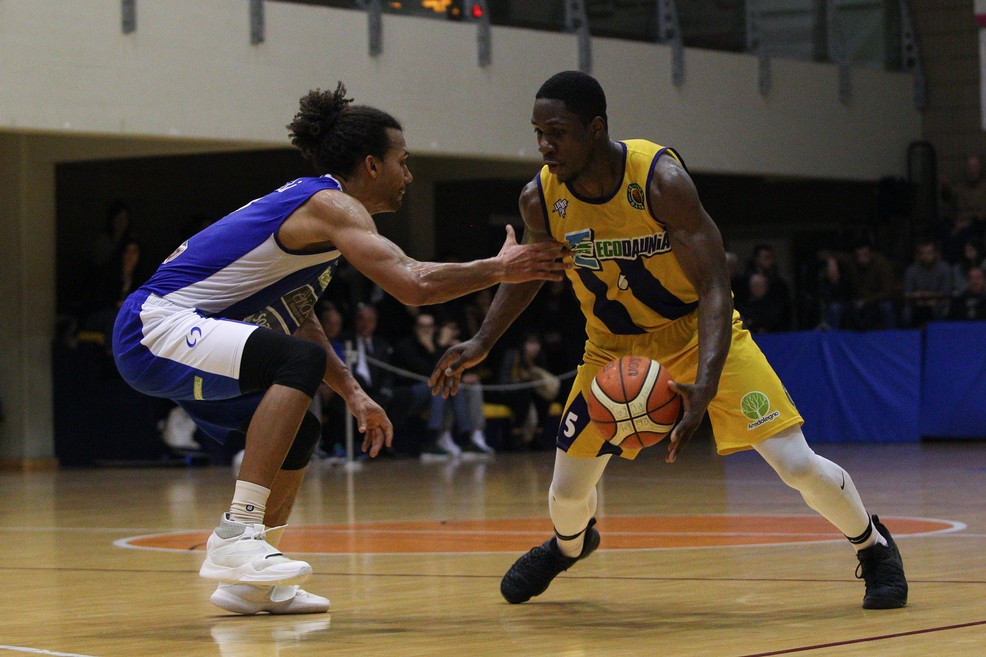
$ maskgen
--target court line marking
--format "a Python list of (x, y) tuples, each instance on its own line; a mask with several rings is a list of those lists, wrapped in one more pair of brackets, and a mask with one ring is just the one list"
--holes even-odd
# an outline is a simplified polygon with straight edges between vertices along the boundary
[(809, 651), (820, 650), (835, 647), (873, 642), (924, 634), (974, 627), (986, 624), (985, 620), (966, 623), (907, 631), (883, 635), (873, 636), (815, 645), (744, 655), (740, 657), (771, 657)]
[[(447, 519), (425, 519), (410, 521), (381, 520), (365, 522), (342, 528), (333, 528), (316, 525), (295, 525), (294, 530), (310, 533), (337, 534), (367, 533), (454, 535), (494, 535), (501, 534), (542, 536), (544, 532), (488, 530), (466, 530), (444, 529), (440, 526), (420, 529), (377, 529), (372, 526), (397, 522), (444, 523)], [(844, 539), (837, 537), (813, 540), (715, 545), (621, 548), (619, 552), (648, 552), (690, 549), (756, 548), (833, 543), (841, 543)], [(817, 536), (818, 533), (751, 532), (644, 532), (608, 531), (606, 535), (635, 536)], [(133, 545), (131, 541), (188, 533), (200, 533), (208, 530), (195, 530), (191, 532), (178, 530), (161, 533), (146, 534), (115, 540), (113, 546), (126, 549), (179, 553), (194, 552), (196, 548), (179, 548)], [(887, 518), (925, 522), (937, 522), (951, 526), (945, 528), (912, 534), (901, 534), (897, 538), (919, 538), (944, 535), (962, 531), (967, 527), (966, 523), (951, 520), (906, 516), (886, 516)], [(466, 552), (414, 551), (410, 552), (358, 552), (362, 556), (409, 556), (425, 554), (438, 555), (479, 555), (510, 554), (515, 551), (470, 551)], [(756, 514), (725, 513), (721, 514), (668, 514), (661, 517), (673, 517), (693, 518), (697, 516), (712, 517), (801, 518), (817, 518), (817, 516), (802, 514)], [(351, 552), (328, 552), (306, 551), (304, 555), (339, 556), (358, 554)], [(462, 522), (518, 520), (513, 518), (491, 518), (487, 519), (457, 519), (453, 522)], [(635, 514), (616, 514), (604, 516), (608, 518), (647, 517)]]
[(0, 645), (0, 650), (19, 652), (34, 654), (47, 655), (55, 657), (92, 657), (94, 656), (74, 653), (59, 652), (27, 647), (3, 645)]

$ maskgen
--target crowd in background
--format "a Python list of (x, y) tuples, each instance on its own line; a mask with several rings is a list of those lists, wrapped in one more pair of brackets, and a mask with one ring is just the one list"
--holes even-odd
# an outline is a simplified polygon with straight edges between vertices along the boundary
[(753, 332), (774, 332), (817, 329), (872, 330), (877, 329), (920, 328), (932, 320), (986, 320), (986, 182), (980, 156), (968, 156), (962, 181), (954, 183), (942, 179), (940, 216), (912, 240), (910, 256), (893, 258), (885, 245), (865, 234), (849, 242), (844, 249), (823, 248), (816, 251), (815, 262), (799, 268), (807, 273), (800, 282), (800, 300), (808, 304), (806, 313), (794, 312), (795, 300), (790, 286), (778, 269), (774, 248), (768, 244), (756, 245), (745, 265), (735, 253), (728, 253), (735, 304), (747, 328)]
[[(476, 334), (495, 293), (489, 289), (433, 307), (404, 306), (343, 262), (316, 309), (318, 318), (341, 359), (347, 358), (346, 345), (350, 345), (353, 371), (369, 394), (389, 412), (397, 431), (392, 455), (439, 460), (450, 458), (486, 458), (496, 451), (552, 448), (557, 417), (553, 417), (567, 388), (559, 380), (578, 366), (585, 338), (584, 319), (567, 283), (547, 283), (486, 361), (463, 377), (462, 393), (449, 399), (431, 395), (426, 379), (447, 347)], [(979, 156), (968, 157), (961, 182), (941, 181), (941, 214), (930, 228), (913, 239), (911, 258), (893, 258), (878, 241), (864, 235), (840, 249), (819, 248), (812, 263), (799, 263), (803, 275), (791, 283), (781, 271), (773, 244), (754, 245), (746, 259), (726, 250), (735, 305), (747, 329), (756, 334), (797, 330), (859, 330), (919, 328), (931, 320), (985, 320), (986, 311), (986, 181)], [(116, 200), (107, 209), (103, 228), (94, 241), (83, 277), (85, 292), (68, 306), (65, 334), (96, 336), (108, 353), (113, 321), (123, 300), (149, 277), (154, 267), (141, 259), (141, 245), (126, 202)], [(313, 411), (324, 420), (323, 453), (339, 456), (345, 442), (345, 405), (333, 391), (323, 386), (313, 402)], [(195, 429), (165, 408), (161, 424), (165, 433), (180, 425), (188, 436)], [(205, 227), (208, 222), (194, 217), (183, 230), (185, 239)], [(502, 410), (491, 427), (491, 406)], [(438, 260), (459, 260), (455, 253), (445, 253)]]

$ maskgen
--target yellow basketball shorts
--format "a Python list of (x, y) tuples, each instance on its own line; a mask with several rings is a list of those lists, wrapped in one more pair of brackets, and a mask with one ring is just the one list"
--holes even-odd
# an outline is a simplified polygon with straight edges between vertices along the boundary
[[(722, 371), (717, 394), (707, 408), (718, 452), (722, 455), (747, 449), (787, 428), (803, 424), (803, 420), (782, 383), (749, 333), (742, 326), (739, 317), (734, 312), (730, 349)], [(635, 458), (640, 449), (622, 448), (608, 443), (589, 421), (586, 400), (593, 377), (608, 362), (625, 354), (651, 357), (667, 368), (673, 381), (694, 383), (698, 364), (698, 335), (696, 314), (692, 313), (659, 331), (642, 335), (593, 335), (587, 343), (584, 362), (579, 368), (562, 414), (556, 443), (559, 448), (576, 457), (593, 457), (605, 454), (617, 455), (630, 459)]]

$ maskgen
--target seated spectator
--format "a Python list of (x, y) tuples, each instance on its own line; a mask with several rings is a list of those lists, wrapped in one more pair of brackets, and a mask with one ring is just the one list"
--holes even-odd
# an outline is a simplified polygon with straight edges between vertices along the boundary
[(773, 247), (767, 244), (760, 244), (755, 246), (743, 274), (743, 279), (738, 288), (742, 293), (736, 301), (737, 307), (745, 303), (750, 290), (750, 278), (755, 274), (761, 274), (767, 278), (768, 286), (768, 297), (778, 308), (777, 313), (784, 317), (785, 326), (789, 326), (792, 308), (792, 303), (789, 286), (779, 272)]
[(550, 405), (556, 398), (561, 387), (559, 379), (543, 367), (542, 344), (539, 335), (529, 332), (523, 338), (518, 348), (507, 350), (502, 362), (499, 382), (505, 384), (536, 384), (521, 390), (512, 390), (504, 394), (504, 398), (511, 411), (513, 419), (511, 449), (549, 449), (554, 446), (554, 436), (549, 436), (545, 441), (544, 421), (548, 417)]
[(388, 370), (383, 368), (380, 364), (391, 364), (393, 349), (388, 341), (376, 335), (378, 324), (378, 312), (372, 305), (360, 304), (356, 309), (353, 324), (353, 331), (346, 341), (353, 343), (354, 359), (352, 366), (353, 374), (366, 392), (385, 409), (389, 407), (393, 395), (394, 375)]
[(844, 321), (844, 328), (852, 328), (857, 330), (892, 329), (897, 326), (897, 311), (894, 299), (897, 293), (897, 287), (893, 266), (888, 258), (878, 251), (867, 241), (863, 240), (854, 245), (852, 257), (846, 268), (849, 287), (850, 306), (849, 315)]
[(986, 272), (978, 267), (973, 267), (967, 271), (963, 292), (951, 300), (948, 318), (954, 320), (986, 320)]
[(986, 178), (983, 174), (982, 158), (978, 155), (970, 155), (965, 160), (963, 172), (963, 180), (957, 184), (953, 184), (944, 177), (942, 181), (942, 190), (946, 201), (950, 206), (950, 213), (960, 225), (980, 226), (986, 219)]
[(82, 329), (105, 334), (108, 345), (118, 311), (126, 297), (146, 280), (149, 275), (141, 260), (141, 247), (135, 238), (129, 237), (119, 245), (116, 253), (97, 272), (87, 294), (86, 316), (82, 323)]
[(953, 267), (953, 275), (955, 283), (955, 294), (961, 294), (965, 292), (968, 272), (974, 268), (982, 268), (986, 261), (986, 254), (984, 251), (983, 243), (978, 239), (970, 238), (963, 244), (962, 249), (961, 256)]
[(817, 290), (821, 316), (820, 329), (843, 329), (843, 319), (850, 302), (850, 284), (845, 272), (847, 265), (847, 259), (841, 254), (827, 250), (818, 251), (818, 286)]
[(788, 310), (770, 294), (770, 281), (765, 274), (753, 272), (747, 280), (748, 290), (744, 300), (736, 306), (745, 328), (752, 333), (763, 333), (784, 331), (790, 329)]
[(952, 267), (941, 260), (938, 248), (934, 240), (924, 239), (915, 246), (915, 261), (905, 270), (903, 288), (904, 305), (903, 310), (903, 322), (905, 326), (913, 328), (922, 328), (927, 321), (943, 319), (947, 315), (954, 287)]
[[(445, 398), (440, 395), (432, 395), (428, 380), (416, 380), (405, 385), (397, 384), (391, 419), (398, 433), (409, 418), (428, 409), (427, 429), (429, 434), (428, 439), (418, 446), (422, 461), (446, 460), (459, 456), (476, 458), (487, 453), (476, 445), (475, 436), (483, 430), (477, 423), (475, 412), (470, 413), (470, 397), (464, 393)], [(429, 377), (444, 350), (458, 339), (457, 328), (446, 323), (439, 332), (433, 314), (422, 313), (417, 316), (413, 334), (394, 344), (393, 359), (394, 366), (424, 377)], [(454, 423), (453, 427), (468, 438), (464, 448), (455, 441), (452, 428), (446, 425), (446, 411), (451, 408)], [(395, 448), (414, 450), (413, 446), (401, 446), (395, 438)], [(478, 416), (482, 418), (482, 403), (480, 399)], [(410, 437), (405, 434), (402, 438), (406, 440)]]
[(91, 260), (96, 269), (100, 269), (110, 261), (123, 247), (124, 243), (133, 239), (133, 231), (129, 206), (123, 200), (115, 200), (107, 208), (104, 228), (96, 238), (91, 256)]

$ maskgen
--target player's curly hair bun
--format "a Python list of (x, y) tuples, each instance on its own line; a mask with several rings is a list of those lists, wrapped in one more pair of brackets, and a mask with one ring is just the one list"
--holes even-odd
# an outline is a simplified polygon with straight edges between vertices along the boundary
[(352, 102), (352, 98), (346, 98), (346, 88), (340, 80), (334, 92), (317, 89), (310, 91), (300, 99), (300, 108), (293, 120), (287, 127), (290, 131), (291, 143), (298, 148), (308, 157), (317, 150), (324, 135), (329, 134), (345, 108)]
[(383, 158), (389, 144), (386, 128), (402, 129), (399, 123), (390, 115), (371, 107), (352, 105), (353, 98), (346, 98), (347, 90), (340, 80), (334, 92), (317, 89), (310, 91), (300, 99), (299, 110), (291, 123), (286, 126), (290, 132), (291, 143), (301, 150), (304, 157), (314, 164), (319, 174), (330, 173), (344, 175), (349, 174), (358, 161), (368, 154)]

